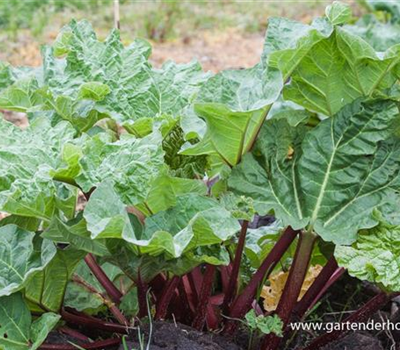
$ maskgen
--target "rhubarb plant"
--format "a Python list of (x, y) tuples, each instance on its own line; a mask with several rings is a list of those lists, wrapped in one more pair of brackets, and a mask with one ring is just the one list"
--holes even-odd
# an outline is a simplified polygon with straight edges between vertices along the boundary
[[(347, 268), (349, 274), (378, 285), (383, 291), (351, 318), (355, 320), (382, 307), (400, 287), (397, 243), (399, 227), (398, 194), (400, 182), (399, 96), (400, 44), (394, 36), (379, 45), (355, 24), (350, 24), (352, 14), (348, 6), (334, 1), (323, 16), (309, 25), (282, 18), (270, 18), (262, 56), (254, 67), (211, 74), (203, 71), (197, 62), (182, 64), (168, 62), (158, 69), (150, 64), (151, 46), (141, 39), (125, 48), (115, 29), (104, 42), (98, 40), (88, 21), (72, 22), (62, 30), (53, 45), (43, 48), (43, 65), (38, 68), (15, 68), (7, 64), (0, 64), (0, 109), (26, 113), (30, 125), (23, 129), (0, 120), (0, 210), (5, 216), (0, 221), (0, 349), (20, 350), (55, 347), (44, 342), (49, 332), (59, 329), (75, 336), (80, 347), (88, 346), (87, 337), (79, 331), (102, 330), (111, 337), (90, 343), (91, 350), (120, 343), (120, 337), (111, 335), (132, 333), (133, 318), (174, 319), (203, 331), (221, 329), (229, 336), (245, 319), (267, 336), (260, 343), (261, 349), (277, 350), (282, 339), (288, 339), (286, 326), (290, 320), (304, 315)], [(270, 274), (289, 266), (289, 275), (275, 314), (264, 316), (258, 293)], [(311, 260), (326, 265), (301, 300), (297, 301)], [(328, 341), (326, 337), (311, 344), (311, 348)]]

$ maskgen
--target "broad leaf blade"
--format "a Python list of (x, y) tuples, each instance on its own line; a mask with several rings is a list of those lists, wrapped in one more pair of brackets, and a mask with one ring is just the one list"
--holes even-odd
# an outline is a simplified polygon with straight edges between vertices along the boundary
[(9, 350), (36, 350), (41, 346), (50, 332), (56, 325), (60, 319), (60, 316), (52, 313), (45, 313), (33, 323), (30, 312), (21, 294), (17, 293), (10, 296), (0, 298), (0, 318), (1, 322), (0, 345), (0, 349)]
[(56, 249), (53, 243), (47, 240), (42, 240), (33, 233), (22, 229), (14, 225), (8, 225), (0, 228), (0, 276), (0, 296), (9, 295), (24, 288), (32, 277), (44, 270), (54, 257), (56, 253)]
[(376, 91), (380, 91), (391, 87), (398, 79), (397, 66), (400, 62), (399, 47), (395, 46), (382, 55), (378, 54), (369, 44), (357, 36), (351, 34), (344, 29), (337, 27), (331, 36), (315, 45), (302, 59), (293, 71), (290, 84), (284, 90), (284, 97), (309, 109), (332, 117), (344, 106), (363, 96), (370, 96)]
[(341, 244), (354, 243), (358, 229), (374, 226), (376, 222), (371, 215), (373, 209), (385, 203), (388, 197), (399, 184), (399, 164), (400, 144), (398, 140), (390, 138), (399, 114), (396, 104), (390, 101), (382, 101), (363, 103), (357, 101), (344, 109), (334, 117), (322, 121), (317, 127), (306, 132), (303, 125), (291, 127), (283, 120), (271, 120), (266, 124), (253, 153), (246, 156), (242, 163), (234, 169), (228, 184), (238, 193), (252, 197), (259, 212), (263, 213), (273, 210), (278, 218), (282, 219), (283, 223), (298, 229), (306, 227), (310, 230), (314, 230), (326, 240)]
[(198, 116), (204, 119), (207, 124), (207, 131), (202, 140), (193, 146), (185, 147), (181, 153), (187, 155), (201, 155), (205, 154), (216, 155), (229, 165), (236, 165), (240, 160), (243, 154), (251, 147), (260, 128), (272, 104), (279, 97), (283, 84), (281, 75), (277, 70), (265, 68), (260, 64), (252, 68), (238, 71), (224, 71), (209, 80), (201, 90), (195, 104), (195, 110)]
[(25, 289), (25, 295), (29, 300), (50, 311), (59, 312), (63, 302), (67, 285), (74, 270), (77, 265), (84, 257), (87, 253), (71, 249), (67, 249), (65, 250), (58, 250), (56, 255), (46, 267), (45, 269), (34, 276), (27, 285)]

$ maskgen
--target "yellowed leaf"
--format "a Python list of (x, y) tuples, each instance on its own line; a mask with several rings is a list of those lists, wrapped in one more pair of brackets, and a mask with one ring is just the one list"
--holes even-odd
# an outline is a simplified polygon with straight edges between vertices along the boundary
[[(270, 276), (269, 280), (269, 286), (264, 286), (261, 293), (261, 296), (264, 300), (264, 309), (269, 312), (277, 310), (276, 309), (283, 292), (289, 273), (281, 271)], [(303, 283), (299, 297), (298, 301), (303, 297), (321, 271), (323, 267), (320, 265), (316, 265), (314, 266), (310, 266), (305, 279)]]
[(287, 159), (292, 159), (294, 154), (294, 150), (292, 146), (289, 146), (288, 152), (287, 155)]

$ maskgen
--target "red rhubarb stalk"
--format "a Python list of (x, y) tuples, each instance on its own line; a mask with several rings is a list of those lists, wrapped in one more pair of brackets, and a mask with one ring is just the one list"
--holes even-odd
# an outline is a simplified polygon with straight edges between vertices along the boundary
[(207, 263), (205, 272), (203, 277), (203, 281), (200, 292), (197, 306), (194, 319), (192, 324), (193, 328), (198, 330), (202, 330), (205, 321), (208, 302), (212, 292), (212, 289), (216, 267)]
[(92, 254), (88, 254), (84, 260), (99, 282), (103, 287), (114, 303), (118, 305), (123, 297), (122, 293), (120, 292), (102, 269), (97, 263), (95, 258)]
[[(299, 232), (292, 229), (293, 228), (288, 227), (278, 241), (274, 246), (257, 271), (253, 276), (248, 285), (232, 304), (229, 316), (232, 319), (242, 319), (248, 311), (249, 311), (254, 300), (259, 286), (267, 276), (269, 272), (273, 270), (296, 237)], [(233, 334), (237, 326), (237, 322), (229, 320), (226, 325), (224, 332), (226, 334)]]
[(197, 305), (203, 278), (203, 276), (199, 267), (196, 267), (187, 275), (191, 288), (194, 293), (194, 297)]
[[(294, 308), (297, 302), (308, 268), (314, 245), (317, 236), (312, 232), (308, 231), (306, 232), (301, 232), (295, 255), (283, 293), (277, 308), (276, 313), (283, 322), (285, 329), (291, 317)], [(265, 336), (261, 346), (261, 350), (277, 350), (282, 339), (281, 338), (272, 333), (266, 336)]]
[(163, 273), (160, 273), (149, 282), (149, 286), (151, 289), (151, 293), (155, 296), (157, 300), (161, 297), (162, 293), (167, 282), (167, 278), (165, 277)]
[(90, 317), (80, 313), (77, 314), (69, 312), (65, 310), (61, 310), (61, 315), (64, 320), (69, 323), (81, 326), (88, 328), (106, 331), (112, 333), (124, 334), (128, 334), (129, 328), (125, 326), (114, 323), (108, 322), (92, 317)]
[(310, 306), (309, 310), (311, 310), (315, 305), (322, 297), (330, 287), (331, 286), (344, 274), (346, 270), (343, 268), (338, 268), (329, 280), (328, 282), (323, 288), (313, 301)]
[(244, 220), (242, 227), (233, 263), (232, 270), (229, 281), (228, 287), (226, 291), (222, 309), (226, 315), (229, 311), (229, 307), (233, 299), (236, 295), (237, 289), (238, 279), (243, 252), (245, 245), (246, 238), (248, 227), (249, 222)]
[[(193, 292), (193, 299), (195, 300), (195, 304), (198, 305), (199, 303), (199, 297), (203, 281), (203, 276), (201, 272), (200, 267), (196, 267), (187, 275), (190, 286)], [(206, 319), (208, 329), (216, 329), (218, 325), (218, 319), (213, 308), (211, 304), (207, 302), (207, 306)]]
[(196, 291), (193, 291), (187, 275), (186, 275), (181, 278), (181, 283), (179, 286), (179, 293), (186, 296), (187, 299), (192, 313), (194, 313), (195, 309), (195, 305), (197, 305), (197, 295)]
[(143, 281), (141, 276), (140, 267), (138, 270), (138, 277), (136, 283), (138, 299), (139, 309), (139, 315), (138, 313), (139, 318), (142, 318), (148, 316), (147, 299), (147, 286)]
[(230, 280), (229, 276), (231, 275), (232, 267), (232, 263), (229, 264), (231, 265), (225, 266), (221, 266), (220, 269), (221, 280), (222, 286), (222, 290), (224, 294), (226, 293), (229, 287), (229, 280)]
[[(371, 317), (389, 302), (393, 298), (400, 295), (400, 293), (396, 293), (388, 294), (384, 292), (381, 292), (371, 299), (359, 309), (352, 314), (340, 323), (343, 324), (359, 323), (367, 321)], [(319, 349), (333, 342), (338, 340), (346, 335), (348, 332), (344, 327), (342, 328), (346, 330), (334, 330), (330, 333), (326, 333), (322, 335), (316, 339), (309, 345), (302, 350), (314, 350)]]
[(294, 310), (295, 315), (301, 320), (306, 313), (306, 312), (314, 306), (317, 300), (319, 300), (318, 296), (322, 297), (321, 291), (325, 289), (326, 292), (325, 287), (338, 268), (337, 263), (333, 255), (326, 264), (311, 286), (306, 293), (302, 298), (297, 304)]
[(90, 341), (90, 338), (81, 333), (74, 329), (64, 326), (65, 327), (60, 327), (58, 330), (59, 332), (70, 336), (76, 339), (87, 342)]
[(80, 277), (76, 275), (74, 275), (72, 279), (75, 282), (81, 285), (91, 293), (97, 295), (113, 314), (119, 323), (123, 325), (128, 325), (128, 322), (129, 323), (125, 317), (116, 305), (109, 299), (101, 293), (95, 288)]
[(166, 317), (169, 305), (177, 287), (180, 281), (180, 277), (178, 276), (174, 276), (171, 280), (167, 282), (159, 300), (157, 303), (156, 310), (155, 319), (158, 320), (162, 320)]
[(213, 306), (211, 302), (211, 297), (207, 303), (206, 314), (206, 321), (207, 329), (210, 331), (216, 330), (219, 326), (219, 318), (217, 315), (216, 311)]
[(185, 277), (182, 277), (179, 282), (178, 287), (179, 297), (180, 303), (180, 307), (182, 310), (183, 320), (186, 324), (190, 324), (193, 320), (194, 306), (191, 302), (186, 288), (183, 279)]

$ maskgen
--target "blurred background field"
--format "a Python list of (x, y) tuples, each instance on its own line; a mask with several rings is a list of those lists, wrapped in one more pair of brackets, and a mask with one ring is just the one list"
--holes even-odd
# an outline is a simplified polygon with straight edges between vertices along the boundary
[[(150, 1), (120, 0), (121, 38), (127, 45), (137, 36), (151, 41), (154, 47), (152, 59), (156, 66), (168, 59), (183, 63), (197, 58), (206, 70), (218, 71), (223, 68), (249, 67), (258, 62), (268, 18), (272, 16), (283, 16), (307, 22), (317, 15), (322, 15), (325, 7), (331, 1), (327, 0), (257, 1), (253, 0), (243, 1), (224, 0), (204, 1)], [(9, 62), (15, 65), (41, 65), (40, 46), (54, 40), (61, 27), (73, 19), (88, 19), (93, 25), (100, 39), (104, 39), (113, 27), (113, 0), (0, 0), (0, 60)], [(364, 9), (354, 0), (349, 0), (356, 15), (360, 15)]]

